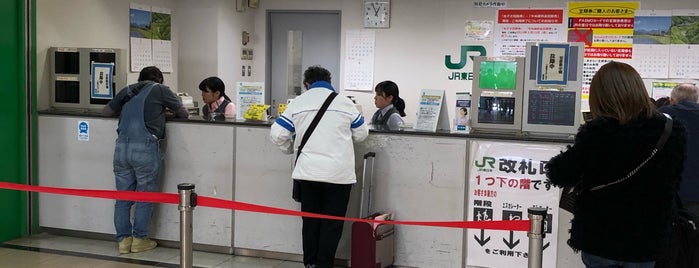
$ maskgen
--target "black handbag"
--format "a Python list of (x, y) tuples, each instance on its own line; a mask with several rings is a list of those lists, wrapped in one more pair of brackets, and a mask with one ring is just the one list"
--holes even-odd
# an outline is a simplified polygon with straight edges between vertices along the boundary
[[(645, 159), (642, 163), (622, 178), (612, 182), (590, 188), (588, 191), (594, 191), (625, 181), (636, 173), (659, 151), (663, 148), (671, 133), (672, 129), (672, 119), (668, 114), (664, 114), (667, 119), (664, 126), (664, 130), (657, 142), (649, 157)], [(567, 211), (573, 213), (574, 211), (575, 204), (580, 195), (585, 189), (585, 188), (580, 181), (579, 183), (571, 187), (564, 187), (559, 201), (559, 208)]]
[[(332, 92), (326, 99), (318, 111), (305, 133), (297, 150), (296, 160), (297, 162), (303, 148), (325, 112), (334, 98), (338, 95), (336, 92)], [(292, 195), (292, 199), (297, 202), (301, 202), (301, 181), (296, 179), (293, 180)]]
[(694, 268), (699, 267), (699, 229), (697, 229), (697, 217), (682, 207), (681, 202), (677, 196), (678, 209), (674, 213), (672, 217), (672, 224), (671, 239), (669, 247), (662, 249), (656, 261), (655, 268)]
[(563, 187), (562, 192), (559, 202), (559, 208), (567, 211), (573, 213), (576, 201), (578, 197), (582, 191), (582, 188), (580, 184), (572, 187)]

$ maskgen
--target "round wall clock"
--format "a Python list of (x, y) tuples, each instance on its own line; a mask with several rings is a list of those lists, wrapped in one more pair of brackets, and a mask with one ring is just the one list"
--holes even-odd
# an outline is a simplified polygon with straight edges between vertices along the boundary
[(375, 0), (364, 0), (364, 28), (389, 28), (390, 24), (390, 1), (388, 0), (379, 1)]

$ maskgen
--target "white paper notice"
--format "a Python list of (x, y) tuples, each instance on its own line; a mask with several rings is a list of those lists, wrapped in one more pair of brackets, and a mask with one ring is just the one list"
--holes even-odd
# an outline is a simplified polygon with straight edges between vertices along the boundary
[(112, 74), (113, 64), (97, 64), (93, 63), (93, 77), (92, 81), (93, 88), (91, 92), (91, 97), (94, 98), (101, 96), (106, 96), (111, 97), (112, 88)]
[(422, 89), (420, 96), (420, 101), (418, 109), (418, 114), (416, 119), (416, 123), (414, 127), (415, 130), (435, 131), (437, 126), (443, 102), (444, 94), (444, 90), (436, 90)]
[(252, 104), (264, 104), (264, 82), (237, 82), (237, 88), (236, 119), (244, 119), (245, 113)]
[(663, 81), (653, 81), (652, 84), (652, 93), (651, 97), (657, 100), (657, 99), (665, 97), (669, 97), (673, 88), (679, 84), (679, 82)]
[(566, 34), (565, 27), (563, 23), (563, 9), (498, 9), (498, 20), (495, 29), (494, 52), (496, 56), (525, 56), (526, 42), (566, 42)]
[(350, 90), (373, 91), (374, 58), (375, 40), (375, 32), (370, 30), (348, 30), (346, 33), (346, 42), (344, 84), (344, 89)]
[(466, 21), (465, 30), (465, 36), (464, 40), (469, 41), (491, 41), (493, 33), (493, 27), (494, 21)]
[[(544, 219), (543, 268), (556, 268), (559, 215), (558, 203), (560, 190), (546, 183), (544, 168), (545, 163), (564, 149), (564, 145), (478, 141), (471, 141), (469, 175), (468, 183), (467, 220), (480, 221), (509, 220), (527, 219), (527, 208), (532, 207), (541, 207), (548, 208)], [(511, 268), (509, 267), (527, 267), (528, 259), (528, 240), (526, 232), (467, 229), (467, 266)]]
[(542, 53), (541, 57), (546, 60), (545, 64), (540, 62), (542, 68), (540, 81), (561, 81), (565, 82), (564, 73), (561, 69), (566, 68), (567, 60), (564, 60), (568, 57), (567, 53), (567, 49), (562, 47), (545, 47), (542, 49)]

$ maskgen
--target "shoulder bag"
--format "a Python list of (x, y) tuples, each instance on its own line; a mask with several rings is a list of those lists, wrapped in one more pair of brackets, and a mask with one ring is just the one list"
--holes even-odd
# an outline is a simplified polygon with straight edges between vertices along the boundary
[[(672, 118), (666, 114), (667, 119), (665, 124), (663, 133), (658, 140), (649, 157), (645, 159), (642, 163), (632, 170), (625, 176), (615, 181), (605, 184), (599, 185), (586, 190), (590, 191), (596, 191), (612, 185), (620, 183), (626, 180), (635, 174), (659, 151), (663, 148), (671, 133), (672, 129)], [(581, 181), (573, 187), (564, 187), (559, 203), (559, 208), (563, 209), (569, 212), (573, 213), (576, 201), (581, 193), (585, 190)]]
[[(327, 98), (318, 111), (305, 133), (297, 150), (296, 160), (297, 162), (303, 148), (325, 112), (334, 98), (338, 95), (336, 92), (332, 92)], [(300, 181), (296, 179), (293, 180), (292, 198), (297, 202), (301, 202), (301, 192)]]
[(655, 268), (694, 268), (699, 267), (699, 231), (697, 228), (697, 217), (683, 207), (682, 202), (677, 194), (675, 198), (676, 204), (676, 208), (672, 216), (672, 221), (670, 243), (669, 247), (663, 247), (656, 261)]

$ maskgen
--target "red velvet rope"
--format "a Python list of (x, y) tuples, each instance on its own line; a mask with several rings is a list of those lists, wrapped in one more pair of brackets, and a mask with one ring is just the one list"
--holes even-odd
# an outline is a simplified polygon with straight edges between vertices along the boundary
[[(393, 221), (340, 217), (265, 206), (242, 202), (226, 200), (203, 196), (197, 196), (197, 206), (227, 209), (260, 213), (307, 217), (359, 222), (423, 226), (461, 228), (524, 231), (529, 231), (530, 227), (530, 220), (488, 221)], [(24, 191), (66, 195), (144, 202), (175, 204), (179, 204), (179, 195), (171, 193), (147, 192), (122, 191), (108, 190), (93, 190), (37, 186), (4, 182), (0, 182), (0, 189), (19, 190)]]

